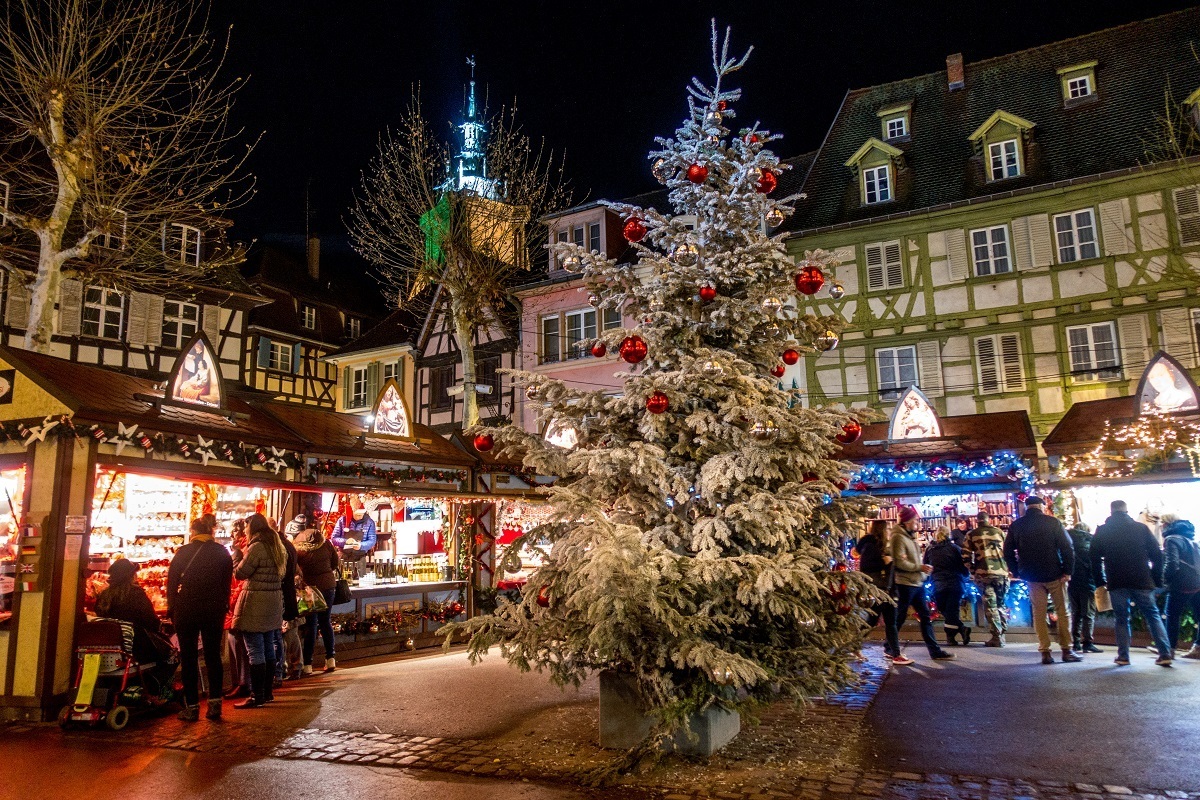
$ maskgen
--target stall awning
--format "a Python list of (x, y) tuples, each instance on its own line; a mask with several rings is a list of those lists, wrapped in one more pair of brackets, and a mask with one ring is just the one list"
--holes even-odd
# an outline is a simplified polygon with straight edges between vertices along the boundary
[(864, 426), (862, 434), (857, 441), (842, 446), (840, 457), (857, 463), (899, 459), (960, 458), (1006, 452), (1021, 455), (1035, 455), (1038, 448), (1027, 413), (1022, 410), (982, 414), (939, 417), (941, 435), (935, 438), (888, 439), (890, 422), (874, 423)]
[(1074, 403), (1043, 442), (1044, 451), (1050, 456), (1073, 455), (1089, 452), (1099, 444), (1104, 435), (1106, 424), (1116, 427), (1132, 422), (1136, 415), (1137, 407), (1134, 395)]

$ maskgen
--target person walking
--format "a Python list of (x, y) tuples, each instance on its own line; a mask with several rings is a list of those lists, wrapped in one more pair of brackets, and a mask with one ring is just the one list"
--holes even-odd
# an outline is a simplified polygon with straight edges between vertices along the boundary
[(925, 551), (923, 563), (933, 568), (930, 577), (933, 583), (935, 604), (942, 616), (947, 644), (957, 645), (956, 636), (961, 635), (962, 645), (970, 645), (970, 627), (961, 621), (960, 608), (963, 596), (963, 579), (968, 574), (960, 547), (953, 541), (951, 529), (944, 526), (938, 529), (935, 542)]
[(1005, 533), (992, 525), (989, 514), (982, 512), (976, 516), (977, 526), (967, 533), (963, 550), (964, 562), (985, 604), (985, 611), (991, 636), (984, 644), (990, 647), (1004, 647), (1007, 625), (1006, 599), (1009, 586), (1009, 572), (1004, 556)]
[(213, 539), (217, 521), (211, 513), (192, 521), (190, 541), (176, 552), (168, 568), (167, 583), (168, 613), (173, 622), (179, 643), (184, 702), (179, 718), (185, 721), (196, 721), (199, 715), (199, 683), (198, 641), (203, 645), (208, 688), (206, 717), (211, 720), (219, 720), (222, 716), (223, 668), (221, 658), (225, 619), (229, 606), (233, 566), (229, 552)]
[(1095, 596), (1095, 583), (1092, 575), (1090, 551), (1092, 539), (1090, 526), (1082, 522), (1077, 522), (1068, 532), (1072, 545), (1074, 560), (1074, 567), (1068, 587), (1068, 598), (1070, 605), (1072, 645), (1074, 651), (1088, 653), (1100, 653), (1104, 651), (1093, 643), (1094, 622), (1096, 613)]
[(319, 631), (324, 647), (324, 671), (329, 672), (336, 668), (334, 633), (331, 622), (331, 613), (338, 573), (339, 559), (337, 551), (318, 529), (310, 528), (300, 533), (295, 540), (298, 566), (302, 581), (307, 586), (320, 593), (326, 604), (325, 610), (309, 613), (307, 625), (304, 630), (301, 675), (311, 675), (316, 639)]
[(268, 701), (268, 691), (274, 675), (274, 633), (282, 628), (283, 603), (281, 587), (289, 556), (278, 534), (272, 529), (264, 516), (256, 513), (250, 516), (247, 523), (251, 545), (235, 568), (234, 575), (247, 582), (234, 610), (233, 629), (240, 631), (245, 640), (250, 666), (252, 696), (234, 706), (239, 709), (260, 707)]
[(1083, 661), (1072, 650), (1069, 607), (1066, 598), (1066, 589), (1074, 568), (1074, 554), (1071, 542), (1058, 519), (1044, 512), (1042, 498), (1030, 495), (1025, 501), (1026, 512), (1011, 525), (1004, 544), (1004, 557), (1011, 573), (1026, 581), (1030, 594), (1033, 620), (1043, 664), (1053, 664), (1052, 643), (1048, 623), (1048, 600), (1052, 600), (1058, 615), (1057, 631), (1063, 663)]
[[(240, 699), (252, 696), (248, 655), (244, 638), (240, 631), (233, 629), (233, 610), (244, 587), (244, 582), (232, 576), (228, 608), (224, 622), (231, 677), (231, 689), (225, 695), (225, 699)], [(232, 563), (240, 561), (249, 546), (249, 538), (246, 532), (244, 519), (237, 519), (232, 524)]]
[[(896, 642), (909, 609), (915, 610), (920, 624), (921, 633), (931, 658), (935, 660), (953, 660), (953, 655), (939, 646), (935, 638), (929, 609), (925, 599), (924, 588), (925, 577), (933, 570), (922, 563), (920, 550), (914, 537), (918, 516), (917, 510), (909, 505), (901, 509), (898, 524), (891, 533), (889, 544), (889, 552), (892, 557), (897, 596), (896, 631)], [(911, 659), (893, 659), (893, 663), (902, 664), (912, 663)]]
[(1192, 648), (1182, 657), (1190, 659), (1200, 659), (1200, 553), (1194, 541), (1195, 532), (1193, 524), (1186, 520), (1175, 519), (1164, 528), (1164, 581), (1167, 591), (1166, 611), (1168, 639), (1172, 652), (1177, 648), (1183, 614), (1190, 609), (1198, 628), (1194, 634)]
[[(887, 547), (887, 520), (876, 519), (871, 521), (868, 532), (855, 543), (854, 548), (859, 560), (859, 571), (866, 575), (881, 592), (892, 595), (891, 560)], [(871, 607), (867, 621), (872, 628), (882, 619), (885, 631), (885, 653), (893, 662), (912, 663), (903, 657), (900, 650), (895, 622), (895, 601), (880, 600)]]
[(1118, 653), (1115, 663), (1119, 666), (1129, 666), (1130, 628), (1130, 605), (1135, 604), (1145, 620), (1158, 652), (1156, 664), (1166, 667), (1174, 663), (1169, 640), (1154, 596), (1155, 588), (1161, 586), (1164, 562), (1163, 554), (1154, 536), (1146, 525), (1131, 518), (1125, 502), (1118, 500), (1111, 503), (1111, 514), (1105, 522), (1097, 528), (1090, 550), (1093, 577), (1097, 586), (1106, 586), (1112, 599)]

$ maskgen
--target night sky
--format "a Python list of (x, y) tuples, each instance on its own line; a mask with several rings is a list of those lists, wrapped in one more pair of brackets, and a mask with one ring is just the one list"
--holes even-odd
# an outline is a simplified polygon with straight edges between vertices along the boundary
[(471, 2), (456, 0), (420, 5), (407, 0), (340, 2), (326, 0), (214, 0), (213, 27), (233, 25), (229, 73), (250, 77), (235, 106), (234, 121), (250, 134), (265, 133), (249, 164), (257, 180), (257, 197), (233, 214), (235, 239), (305, 231), (306, 187), (315, 233), (343, 236), (345, 215), (361, 173), (374, 153), (379, 133), (397, 122), (414, 86), (419, 83), (427, 115), (446, 129), (461, 113), (469, 54), (477, 56), (480, 87), (494, 106), (516, 101), (525, 130), (565, 153), (576, 199), (628, 196), (655, 187), (645, 157), (655, 135), (670, 135), (686, 112), (685, 85), (692, 75), (709, 78), (709, 19), (733, 26), (735, 49), (756, 48), (747, 67), (735, 77), (745, 94), (737, 108), (741, 125), (757, 121), (786, 137), (776, 150), (785, 157), (818, 147), (846, 90), (944, 69), (945, 55), (961, 51), (969, 62), (1186, 7), (1188, 2), (1095, 0), (1009, 5), (997, 3), (733, 2)]

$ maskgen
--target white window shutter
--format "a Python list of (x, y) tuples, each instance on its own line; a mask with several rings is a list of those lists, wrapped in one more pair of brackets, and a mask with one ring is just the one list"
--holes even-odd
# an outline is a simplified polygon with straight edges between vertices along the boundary
[(953, 229), (945, 232), (945, 238), (950, 280), (965, 280), (968, 276), (970, 270), (965, 231), (961, 229)]
[(1130, 253), (1133, 248), (1132, 236), (1129, 230), (1129, 208), (1128, 199), (1124, 198), (1105, 202), (1099, 205), (1100, 222), (1103, 239), (1104, 252), (1109, 255)]
[(218, 342), (219, 328), (219, 306), (213, 305), (205, 304), (202, 311), (202, 329), (215, 351), (215, 355), (219, 358), (220, 348), (220, 343)]
[(126, 328), (126, 337), (129, 344), (136, 346), (143, 346), (147, 344), (147, 329), (149, 309), (149, 295), (141, 292), (132, 292), (130, 298), (129, 313)]
[(1126, 376), (1131, 378), (1139, 376), (1145, 368), (1150, 356), (1146, 320), (1143, 314), (1135, 314), (1118, 318), (1117, 322), (1121, 362), (1125, 368)]
[(82, 281), (71, 279), (65, 279), (60, 282), (58, 332), (64, 335), (73, 336), (78, 336), (81, 332), (83, 297), (83, 285)]
[(1024, 270), (1032, 266), (1032, 258), (1030, 248), (1029, 223), (1028, 217), (1020, 217), (1012, 220), (1011, 224), (1013, 261), (1015, 270)]
[(1054, 242), (1051, 231), (1049, 218), (1043, 214), (1030, 216), (1025, 218), (1028, 227), (1029, 247), (1033, 267), (1043, 267), (1053, 264)]
[(1193, 333), (1192, 310), (1185, 308), (1170, 308), (1161, 311), (1162, 343), (1164, 349), (1184, 366), (1190, 369), (1197, 367), (1197, 356)]
[(999, 392), (1001, 388), (999, 371), (997, 366), (995, 337), (982, 337), (975, 340), (976, 357), (979, 379), (979, 390), (981, 394), (991, 394)]
[(25, 277), (23, 273), (10, 271), (7, 276), (8, 290), (7, 304), (5, 314), (5, 323), (9, 326), (14, 328), (25, 329), (28, 324), (31, 304), (31, 294), (25, 282)]
[(883, 248), (881, 244), (865, 245), (865, 260), (867, 271), (867, 285), (869, 291), (878, 291), (885, 288), (885, 277), (883, 253)]
[(160, 295), (148, 294), (145, 336), (145, 342), (148, 345), (157, 347), (162, 345), (162, 334), (164, 311), (164, 298)]
[(1173, 193), (1174, 197), (1181, 244), (1186, 245), (1200, 244), (1200, 187), (1193, 187), (1176, 188)]
[(940, 344), (936, 341), (924, 341), (917, 344), (920, 388), (927, 397), (940, 397), (943, 393), (943, 380), (940, 356)]
[(887, 288), (892, 289), (900, 288), (904, 286), (903, 273), (903, 261), (900, 243), (896, 241), (883, 244), (884, 258), (884, 281)]
[(1020, 334), (1012, 333), (998, 336), (999, 351), (1004, 391), (1008, 392), (1023, 391), (1025, 386), (1020, 348)]

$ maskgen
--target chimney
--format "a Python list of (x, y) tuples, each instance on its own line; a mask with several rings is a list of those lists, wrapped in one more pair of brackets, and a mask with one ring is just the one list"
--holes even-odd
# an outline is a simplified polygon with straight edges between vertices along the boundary
[(310, 278), (315, 281), (319, 280), (320, 239), (317, 235), (310, 234), (307, 239), (306, 255), (307, 269)]
[(964, 88), (965, 84), (963, 60), (963, 53), (955, 53), (946, 58), (948, 89), (954, 91)]

